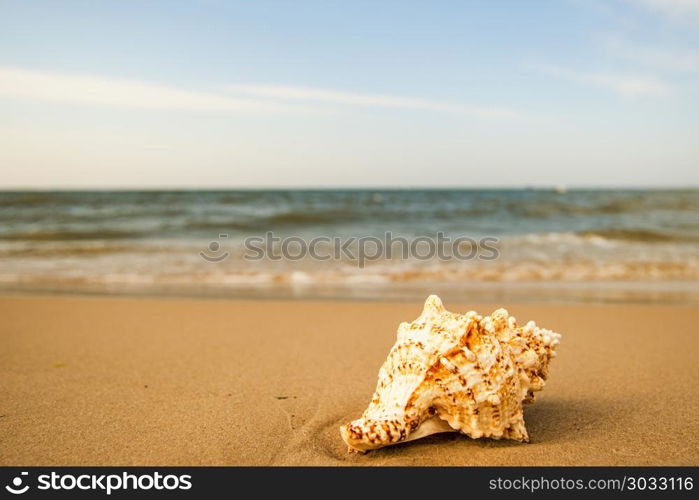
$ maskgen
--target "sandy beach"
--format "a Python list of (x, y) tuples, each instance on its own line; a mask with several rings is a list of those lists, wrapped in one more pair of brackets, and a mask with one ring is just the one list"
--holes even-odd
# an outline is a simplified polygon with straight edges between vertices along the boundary
[[(697, 361), (699, 310), (696, 306), (628, 305), (543, 305), (503, 304), (522, 322), (531, 319), (564, 335), (547, 387), (525, 412), (531, 443), (471, 439), (450, 433), (365, 454), (348, 454), (337, 426), (360, 415), (371, 397), (379, 368), (394, 340), (398, 322), (413, 319), (420, 313), (420, 302), (260, 301), (7, 295), (0, 298), (0, 465), (581, 465), (699, 465), (699, 365)], [(491, 312), (497, 305), (446, 303), (449, 310)]]

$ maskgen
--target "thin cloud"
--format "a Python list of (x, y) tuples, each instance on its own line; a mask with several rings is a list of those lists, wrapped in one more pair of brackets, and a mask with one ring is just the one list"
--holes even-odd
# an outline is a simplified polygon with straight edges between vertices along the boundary
[(139, 108), (196, 111), (286, 112), (313, 111), (303, 107), (251, 99), (239, 99), (210, 92), (189, 90), (163, 85), (126, 79), (97, 76), (34, 71), (8, 67), (0, 67), (0, 97), (28, 99), (127, 108)]
[(675, 20), (697, 22), (699, 22), (699, 0), (626, 0), (636, 4), (646, 7), (661, 13)]
[(580, 84), (597, 87), (609, 90), (621, 96), (631, 98), (648, 96), (655, 97), (668, 96), (671, 92), (670, 87), (662, 81), (654, 78), (610, 73), (596, 72), (582, 72), (551, 65), (539, 65), (535, 67), (545, 73), (556, 77)]
[(465, 106), (459, 104), (436, 101), (410, 97), (359, 93), (313, 88), (260, 84), (253, 85), (236, 85), (228, 86), (227, 90), (232, 93), (285, 101), (321, 102), (331, 104), (383, 108), (423, 110), (472, 115), (480, 118), (505, 119), (514, 118), (521, 115), (517, 112), (512, 110), (497, 108)]
[(699, 51), (687, 50), (674, 50), (642, 46), (631, 45), (615, 38), (606, 41), (607, 48), (615, 55), (641, 64), (646, 66), (677, 71), (699, 73)]
[(238, 85), (228, 87), (226, 93), (186, 89), (142, 81), (109, 77), (28, 70), (19, 68), (0, 66), (0, 98), (16, 98), (126, 108), (160, 109), (208, 112), (298, 112), (316, 114), (328, 113), (328, 108), (309, 105), (309, 103), (321, 103), (386, 108), (398, 108), (456, 113), (491, 119), (507, 119), (517, 117), (518, 113), (510, 110), (491, 108), (471, 107), (422, 99), (377, 95), (273, 85)]

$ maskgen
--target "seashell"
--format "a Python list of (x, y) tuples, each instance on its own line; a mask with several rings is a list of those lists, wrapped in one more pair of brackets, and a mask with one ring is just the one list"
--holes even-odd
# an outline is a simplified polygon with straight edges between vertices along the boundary
[(534, 403), (534, 392), (542, 389), (548, 374), (548, 365), (561, 336), (530, 322), (521, 328), (505, 309), (498, 309), (486, 318), (473, 311), (462, 314), (447, 312), (438, 296), (432, 295), (426, 301), (421, 315), (411, 323), (400, 323), (397, 334), (397, 340), (380, 370), (376, 389), (371, 401), (361, 418), (340, 427), (341, 435), (351, 451), (362, 452), (443, 432), (460, 432), (474, 438), (512, 439), (525, 442), (529, 440), (523, 417), (523, 403)]

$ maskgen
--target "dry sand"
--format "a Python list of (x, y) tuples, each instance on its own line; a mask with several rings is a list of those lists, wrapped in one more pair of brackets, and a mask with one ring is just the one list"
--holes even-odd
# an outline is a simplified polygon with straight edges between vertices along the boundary
[[(526, 421), (532, 441), (528, 444), (468, 438), (450, 433), (361, 455), (349, 455), (339, 436), (338, 425), (359, 416), (371, 397), (378, 369), (393, 342), (398, 323), (418, 316), (420, 303), (317, 302), (0, 296), (0, 465), (177, 465), (181, 464), (254, 465), (490, 465), (699, 464), (698, 349), (699, 308), (678, 306), (511, 305), (508, 309), (522, 321), (530, 319), (564, 334), (558, 357), (552, 362), (551, 379), (535, 404), (526, 410)], [(494, 306), (447, 304), (451, 310), (491, 312)]]

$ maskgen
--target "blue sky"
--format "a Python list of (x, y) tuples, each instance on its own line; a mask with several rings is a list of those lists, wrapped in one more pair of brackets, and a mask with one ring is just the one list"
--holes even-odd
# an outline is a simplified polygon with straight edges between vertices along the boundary
[(0, 1), (0, 187), (107, 187), (468, 186), (699, 186), (699, 0), (380, 2), (229, 2), (217, 1), (181, 2)]

